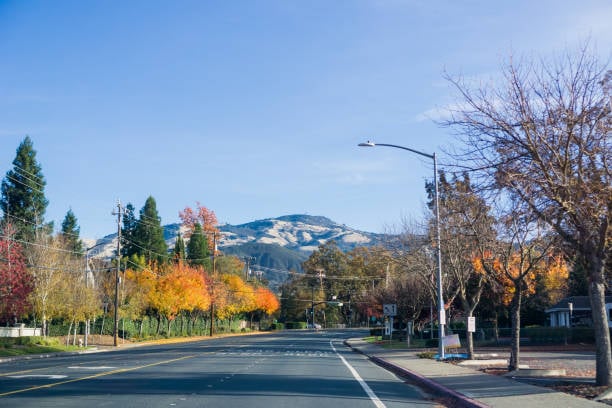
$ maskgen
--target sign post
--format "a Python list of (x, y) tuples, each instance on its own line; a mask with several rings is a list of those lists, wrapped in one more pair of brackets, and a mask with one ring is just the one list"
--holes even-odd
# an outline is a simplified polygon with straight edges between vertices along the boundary
[(392, 340), (393, 324), (393, 317), (397, 315), (397, 305), (395, 304), (383, 304), (383, 315), (389, 318), (389, 338), (390, 342)]

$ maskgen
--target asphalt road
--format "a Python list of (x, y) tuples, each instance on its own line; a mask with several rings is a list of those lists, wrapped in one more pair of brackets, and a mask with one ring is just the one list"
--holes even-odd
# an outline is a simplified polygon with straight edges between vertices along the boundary
[(195, 342), (126, 348), (110, 352), (0, 363), (0, 407), (211, 407), (292, 407), (342, 408), (381, 407), (440, 407), (427, 399), (424, 393), (342, 345), (345, 338), (363, 336), (366, 332), (345, 331), (291, 331), (259, 335), (211, 339)]

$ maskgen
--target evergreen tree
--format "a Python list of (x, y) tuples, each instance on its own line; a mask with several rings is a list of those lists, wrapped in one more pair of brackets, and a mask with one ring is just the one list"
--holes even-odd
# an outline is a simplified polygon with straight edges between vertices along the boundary
[(187, 246), (187, 257), (188, 263), (192, 266), (202, 266), (206, 267), (210, 265), (209, 255), (210, 256), (207, 239), (203, 232), (201, 225), (197, 222), (194, 226), (194, 230)]
[(186, 250), (184, 241), (180, 233), (181, 232), (177, 233), (177, 237), (173, 253), (174, 255), (174, 259), (177, 263), (180, 259), (180, 261), (184, 261), (186, 258)]
[(140, 212), (140, 217), (135, 226), (133, 241), (137, 245), (136, 254), (144, 256), (147, 262), (152, 262), (163, 263), (168, 259), (167, 252), (167, 246), (164, 239), (163, 233), (163, 229), (161, 225), (161, 219), (158, 214), (156, 207), (156, 202), (154, 198), (150, 196), (146, 201), (144, 206)]
[[(0, 209), (2, 210), (5, 221), (10, 221), (17, 228), (16, 239), (24, 240), (30, 242), (34, 240), (36, 229), (43, 227), (44, 216), (48, 203), (44, 193), (46, 183), (42, 174), (41, 167), (36, 160), (36, 154), (31, 139), (27, 135), (16, 151), (16, 156), (13, 162), (13, 169), (8, 171), (1, 185)], [(52, 224), (46, 226), (49, 233), (52, 229)]]
[(137, 224), (138, 221), (135, 215), (135, 210), (134, 206), (130, 203), (128, 203), (124, 210), (122, 221), (123, 226), (121, 230), (122, 238), (122, 246), (121, 248), (122, 256), (129, 257), (138, 253), (137, 247), (134, 241), (135, 237), (134, 237)]
[(78, 226), (77, 219), (71, 209), (69, 209), (61, 225), (62, 227), (60, 235), (63, 242), (66, 248), (71, 251), (75, 252), (75, 255), (82, 256), (83, 252), (83, 244), (79, 236), (80, 234), (80, 227)]

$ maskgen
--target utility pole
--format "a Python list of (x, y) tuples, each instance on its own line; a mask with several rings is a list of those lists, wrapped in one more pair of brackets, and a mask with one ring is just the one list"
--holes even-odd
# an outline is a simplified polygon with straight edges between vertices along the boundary
[(250, 280), (249, 279), (250, 267), (250, 262), (255, 260), (257, 258), (250, 256), (248, 256), (243, 258), (245, 261), (246, 265), (245, 278), (245, 282)]
[[(89, 267), (89, 258), (88, 256), (90, 248), (86, 248), (85, 251), (85, 279), (86, 289), (90, 288), (89, 287), (88, 283)], [(84, 346), (87, 347), (88, 345), (88, 338), (90, 327), (90, 320), (91, 319), (87, 318), (85, 324)]]
[(121, 219), (123, 208), (120, 201), (118, 199), (117, 204), (117, 213), (113, 212), (112, 214), (117, 216), (118, 239), (117, 240), (117, 259), (116, 257), (117, 266), (115, 272), (115, 283), (114, 306), (114, 325), (113, 340), (113, 344), (116, 348), (118, 345), (118, 300), (119, 278), (120, 269), (121, 249)]
[(211, 281), (211, 292), (210, 315), (211, 322), (210, 323), (210, 336), (212, 337), (214, 334), (214, 285), (216, 273), (216, 262), (215, 258), (217, 246), (216, 241), (216, 232), (213, 231), (213, 248), (212, 257), (213, 275)]

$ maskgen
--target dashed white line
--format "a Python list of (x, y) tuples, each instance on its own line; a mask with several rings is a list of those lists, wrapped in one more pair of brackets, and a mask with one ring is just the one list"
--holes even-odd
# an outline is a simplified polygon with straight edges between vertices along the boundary
[(54, 379), (60, 379), (67, 378), (67, 376), (65, 375), (44, 375), (30, 374), (28, 375), (12, 375), (7, 377), (9, 378), (18, 379), (31, 378), (35, 378)]

